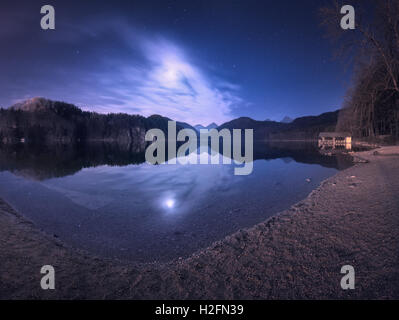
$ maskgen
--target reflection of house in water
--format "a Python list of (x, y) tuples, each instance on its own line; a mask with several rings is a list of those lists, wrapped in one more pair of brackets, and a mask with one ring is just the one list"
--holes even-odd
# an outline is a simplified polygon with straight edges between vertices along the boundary
[(351, 134), (343, 132), (323, 132), (319, 134), (318, 146), (323, 150), (342, 149), (351, 150), (352, 146), (352, 139)]

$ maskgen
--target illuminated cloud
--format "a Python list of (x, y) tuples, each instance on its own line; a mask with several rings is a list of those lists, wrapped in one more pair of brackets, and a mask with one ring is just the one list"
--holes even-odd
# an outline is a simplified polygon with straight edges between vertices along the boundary
[(102, 110), (108, 112), (135, 112), (148, 116), (154, 114), (160, 114), (175, 120), (187, 122), (194, 125), (199, 123), (206, 125), (212, 122), (222, 123), (231, 119), (231, 108), (243, 102), (237, 95), (239, 87), (226, 81), (213, 83), (207, 75), (190, 61), (181, 48), (165, 40), (160, 39), (153, 41), (142, 41), (139, 47), (146, 60), (139, 63), (133, 61), (127, 66), (126, 61), (120, 62), (113, 61), (113, 76), (101, 75), (102, 79), (112, 79), (119, 78), (118, 86), (105, 80), (104, 85), (109, 85), (106, 95), (101, 96), (102, 100)]
[[(225, 70), (216, 70), (212, 64), (205, 61), (198, 61), (186, 51), (182, 45), (148, 31), (136, 29), (124, 19), (101, 19), (97, 17), (82, 24), (58, 24), (57, 33), (39, 33), (36, 40), (38, 44), (28, 53), (34, 56), (37, 67), (33, 68), (30, 55), (25, 55), (22, 63), (9, 60), (6, 65), (16, 80), (12, 83), (0, 74), (0, 84), (4, 84), (4, 93), (0, 100), (5, 105), (37, 96), (73, 103), (87, 110), (105, 113), (119, 113), (140, 114), (146, 116), (157, 114), (194, 125), (199, 124), (207, 125), (213, 122), (221, 124), (233, 118), (232, 109), (246, 104), (239, 96), (240, 86), (220, 77), (219, 71), (225, 73)], [(62, 53), (56, 57), (52, 52), (53, 48), (63, 48)], [(5, 37), (0, 32), (0, 39)]]

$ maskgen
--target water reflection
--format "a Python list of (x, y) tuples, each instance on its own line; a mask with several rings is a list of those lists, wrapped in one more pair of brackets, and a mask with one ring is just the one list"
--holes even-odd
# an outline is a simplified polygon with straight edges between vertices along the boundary
[[(44, 180), (57, 177), (62, 177), (74, 174), (85, 168), (94, 167), (105, 165), (110, 166), (127, 166), (133, 164), (137, 165), (145, 162), (145, 155), (144, 151), (139, 152), (128, 145), (122, 145), (114, 143), (91, 143), (89, 144), (74, 145), (68, 144), (38, 145), (21, 144), (13, 145), (0, 145), (0, 171), (9, 171), (28, 178), (36, 180)], [(269, 160), (281, 158), (286, 159), (283, 161), (294, 161), (309, 164), (318, 164), (329, 168), (344, 169), (351, 165), (350, 157), (339, 152), (334, 158), (329, 157), (329, 149), (318, 149), (316, 144), (304, 142), (257, 142), (254, 147), (254, 160)], [(187, 157), (196, 157), (201, 156), (196, 154), (192, 154)], [(219, 163), (223, 163), (222, 158)]]
[[(135, 152), (128, 147), (103, 143), (77, 146), (54, 146), (36, 147), (25, 145), (0, 147), (0, 196), (49, 234), (57, 234), (59, 238), (71, 245), (88, 250), (100, 255), (139, 261), (168, 260), (188, 255), (242, 228), (249, 227), (286, 208), (304, 198), (326, 178), (351, 165), (350, 159), (345, 155), (327, 156), (320, 154), (316, 145), (307, 143), (258, 143), (254, 149), (254, 172), (247, 176), (234, 176), (234, 165), (151, 165), (144, 162), (144, 154)], [(191, 153), (188, 157), (199, 156)]]

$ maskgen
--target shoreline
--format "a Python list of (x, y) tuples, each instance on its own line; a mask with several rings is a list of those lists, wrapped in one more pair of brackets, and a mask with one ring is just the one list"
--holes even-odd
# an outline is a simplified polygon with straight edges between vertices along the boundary
[[(66, 247), (62, 242), (43, 233), (0, 199), (0, 294), (1, 299), (212, 299), (399, 299), (399, 253), (396, 248), (399, 237), (399, 181), (398, 147), (382, 147), (375, 156), (373, 150), (353, 154), (369, 162), (359, 163), (325, 180), (303, 200), (286, 210), (253, 227), (239, 231), (186, 258), (166, 263), (137, 264), (99, 258), (77, 249)], [(56, 272), (56, 290), (43, 291), (40, 287), (40, 267), (47, 264), (54, 265)], [(356, 290), (343, 291), (340, 287), (340, 268), (346, 264), (354, 265), (356, 273)]]

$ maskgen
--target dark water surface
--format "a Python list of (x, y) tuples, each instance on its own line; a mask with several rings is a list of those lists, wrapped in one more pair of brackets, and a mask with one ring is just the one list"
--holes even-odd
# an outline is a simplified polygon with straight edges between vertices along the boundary
[(247, 176), (234, 176), (235, 165), (163, 165), (153, 166), (144, 162), (144, 155), (133, 151), (129, 147), (109, 144), (94, 144), (76, 147), (67, 146), (37, 147), (24, 145), (0, 147), (0, 196), (47, 233), (56, 235), (67, 244), (84, 249), (99, 255), (143, 262), (154, 261), (165, 261), (186, 256), (242, 228), (250, 227), (287, 208), (304, 198), (326, 178), (351, 165), (350, 159), (345, 155), (322, 156), (313, 143), (256, 143), (255, 148), (253, 173)]

